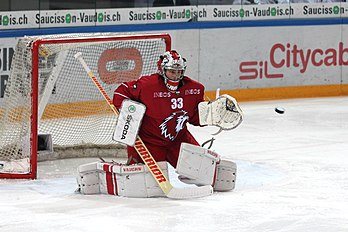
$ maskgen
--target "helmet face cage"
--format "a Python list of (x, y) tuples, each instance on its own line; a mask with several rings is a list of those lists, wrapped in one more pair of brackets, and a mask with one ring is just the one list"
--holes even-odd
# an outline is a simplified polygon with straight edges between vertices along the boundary
[[(158, 64), (159, 73), (164, 77), (167, 88), (171, 91), (175, 91), (178, 87), (180, 81), (183, 77), (186, 69), (186, 62), (185, 58), (181, 57), (181, 55), (177, 52), (174, 50), (170, 50), (172, 51), (167, 51), (164, 55), (160, 57)], [(174, 81), (174, 80), (169, 79), (165, 74), (166, 70), (177, 70), (182, 71), (181, 75), (179, 79)]]

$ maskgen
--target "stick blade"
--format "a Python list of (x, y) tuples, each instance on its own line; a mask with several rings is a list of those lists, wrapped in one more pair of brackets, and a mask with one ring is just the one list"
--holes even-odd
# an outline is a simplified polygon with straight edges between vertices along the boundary
[(204, 186), (197, 187), (191, 188), (172, 188), (166, 196), (169, 198), (176, 199), (183, 199), (198, 198), (205, 197), (209, 196), (213, 194), (213, 190), (212, 186), (208, 185), (206, 185)]

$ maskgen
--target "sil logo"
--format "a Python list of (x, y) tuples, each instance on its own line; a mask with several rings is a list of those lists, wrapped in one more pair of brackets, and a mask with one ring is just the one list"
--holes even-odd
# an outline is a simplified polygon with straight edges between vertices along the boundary
[(130, 105), (128, 108), (128, 110), (130, 113), (134, 113), (136, 111), (136, 107), (134, 105)]

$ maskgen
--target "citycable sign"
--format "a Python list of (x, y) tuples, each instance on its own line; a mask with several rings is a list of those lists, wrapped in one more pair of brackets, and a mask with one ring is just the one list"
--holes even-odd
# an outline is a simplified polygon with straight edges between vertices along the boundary
[(278, 43), (274, 44), (270, 49), (268, 59), (263, 60), (249, 60), (241, 62), (239, 66), (239, 70), (241, 74), (239, 77), (240, 80), (247, 80), (261, 78), (284, 78), (284, 69), (291, 68), (297, 69), (302, 74), (306, 72), (309, 66), (317, 67), (324, 66), (328, 67), (333, 66), (344, 66), (348, 65), (348, 48), (344, 46), (343, 42), (339, 42), (337, 47), (333, 47), (325, 49), (317, 48), (312, 49), (310, 48), (301, 48), (296, 44), (286, 43), (288, 44)]

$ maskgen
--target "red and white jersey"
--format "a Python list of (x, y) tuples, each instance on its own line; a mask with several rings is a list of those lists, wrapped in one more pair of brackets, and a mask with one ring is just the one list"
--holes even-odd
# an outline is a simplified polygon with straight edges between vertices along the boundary
[(161, 146), (166, 146), (177, 140), (187, 132), (186, 122), (188, 122), (199, 127), (198, 104), (204, 100), (204, 86), (188, 77), (184, 76), (182, 80), (182, 84), (176, 92), (170, 92), (165, 85), (162, 77), (158, 73), (148, 76), (144, 76), (135, 81), (132, 81), (123, 83), (114, 91), (113, 104), (119, 109), (123, 100), (127, 98), (143, 103), (146, 107), (146, 111), (139, 131), (139, 135), (142, 139), (145, 142)]

